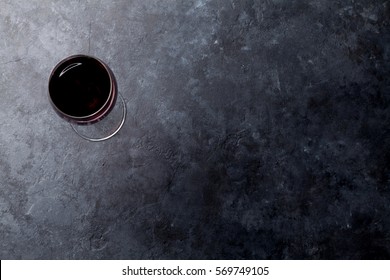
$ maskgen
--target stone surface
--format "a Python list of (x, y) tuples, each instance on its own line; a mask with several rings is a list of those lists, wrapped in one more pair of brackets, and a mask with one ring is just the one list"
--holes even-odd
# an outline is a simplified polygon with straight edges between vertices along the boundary
[[(92, 1), (0, 0), (0, 259), (333, 259), (390, 259), (390, 78), (390, 1), (280, 0), (202, 0), (190, 1), (166, 0)], [(48, 103), (47, 84), (50, 71), (59, 60), (76, 52), (98, 56), (112, 68), (128, 107), (127, 122), (118, 135), (106, 142), (90, 143), (77, 136), (65, 121), (58, 117)]]

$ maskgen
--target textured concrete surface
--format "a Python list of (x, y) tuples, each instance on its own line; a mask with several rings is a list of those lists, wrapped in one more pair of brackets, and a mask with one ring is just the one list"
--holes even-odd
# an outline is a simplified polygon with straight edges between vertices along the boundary
[[(0, 259), (7, 259), (194, 259), (265, 259), (362, 259), (390, 258), (390, 107), (390, 66), (390, 1), (378, 0), (257, 0), (210, 0), (182, 1), (167, 0), (91, 1), (0, 0)], [(79, 138), (64, 120), (58, 117), (47, 102), (47, 84), (50, 71), (60, 59), (75, 53), (85, 53), (99, 57), (110, 65), (129, 109), (127, 122), (119, 134), (107, 142), (91, 143)]]

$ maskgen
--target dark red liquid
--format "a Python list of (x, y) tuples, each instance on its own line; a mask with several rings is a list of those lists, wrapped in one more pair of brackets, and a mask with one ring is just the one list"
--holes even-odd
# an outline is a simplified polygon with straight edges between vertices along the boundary
[(92, 115), (96, 113), (105, 106), (110, 97), (112, 86), (109, 72), (99, 61), (90, 57), (82, 56), (76, 56), (64, 62), (57, 67), (52, 74), (49, 84), (49, 93), (53, 104), (58, 110), (67, 115), (73, 117), (84, 117)]

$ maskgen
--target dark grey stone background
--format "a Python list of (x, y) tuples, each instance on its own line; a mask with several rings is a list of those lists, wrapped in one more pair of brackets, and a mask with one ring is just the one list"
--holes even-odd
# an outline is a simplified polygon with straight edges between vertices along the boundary
[[(167, 0), (91, 1), (0, 0), (0, 259), (377, 259), (390, 258), (390, 109), (390, 66), (390, 1), (369, 0), (210, 0), (182, 1)], [(64, 120), (58, 117), (47, 102), (47, 82), (50, 71), (59, 60), (76, 52), (97, 56), (109, 64), (116, 76), (129, 110), (125, 126), (116, 137), (104, 143), (90, 143), (78, 137)]]

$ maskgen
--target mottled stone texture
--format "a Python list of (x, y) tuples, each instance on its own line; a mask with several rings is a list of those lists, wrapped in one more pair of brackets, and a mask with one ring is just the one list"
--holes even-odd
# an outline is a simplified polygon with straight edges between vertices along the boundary
[[(190, 1), (168, 0), (90, 1), (0, 0), (0, 259), (377, 259), (390, 258), (390, 25), (390, 0), (202, 0)], [(128, 107), (128, 118), (124, 128), (116, 137), (104, 143), (90, 143), (78, 137), (64, 120), (57, 116), (48, 103), (47, 84), (50, 71), (59, 60), (76, 52), (97, 56), (109, 64), (115, 74)]]

